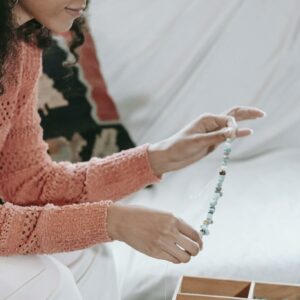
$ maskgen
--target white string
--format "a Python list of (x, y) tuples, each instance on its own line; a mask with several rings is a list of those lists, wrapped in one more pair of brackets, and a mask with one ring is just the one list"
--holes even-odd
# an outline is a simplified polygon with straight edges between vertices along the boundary
[[(168, 291), (167, 286), (168, 281), (167, 278), (167, 274), (170, 264), (170, 262), (168, 261), (165, 262), (165, 267), (163, 272), (164, 290), (164, 300), (167, 300), (167, 295)], [(199, 199), (204, 193), (208, 187), (208, 186), (212, 184), (212, 182), (216, 179), (212, 179), (208, 181), (201, 190), (200, 192), (195, 195), (190, 195), (190, 197), (188, 198), (192, 199), (196, 198)]]
[[(164, 287), (164, 300), (167, 300), (167, 273), (170, 262), (169, 263), (167, 260), (165, 269), (163, 273)], [(204, 193), (208, 187), (208, 186), (212, 184), (213, 181), (215, 181), (215, 177), (213, 178), (207, 182), (201, 190), (198, 195), (191, 196), (188, 198), (193, 199), (195, 198), (193, 197), (197, 197), (199, 200)], [(202, 240), (204, 236), (202, 234), (200, 230), (200, 232)]]
[(168, 269), (170, 262), (166, 261), (165, 269), (163, 273), (164, 283), (164, 300), (167, 300), (167, 275), (166, 277)]

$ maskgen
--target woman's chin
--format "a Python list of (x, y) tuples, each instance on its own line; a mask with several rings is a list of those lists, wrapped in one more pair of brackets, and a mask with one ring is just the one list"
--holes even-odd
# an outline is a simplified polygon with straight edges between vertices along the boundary
[(44, 24), (44, 26), (48, 28), (50, 30), (55, 33), (63, 33), (69, 31), (73, 24), (74, 20), (74, 19), (66, 21), (62, 22), (58, 22), (49, 24)]

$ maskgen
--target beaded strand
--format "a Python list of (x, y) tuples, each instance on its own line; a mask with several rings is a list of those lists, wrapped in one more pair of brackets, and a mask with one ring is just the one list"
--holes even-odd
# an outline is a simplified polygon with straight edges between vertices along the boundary
[(215, 212), (219, 199), (223, 196), (222, 189), (223, 183), (225, 179), (228, 163), (230, 158), (230, 154), (232, 149), (232, 145), (233, 139), (231, 138), (227, 138), (225, 144), (223, 152), (223, 158), (220, 171), (219, 172), (218, 182), (216, 186), (214, 194), (212, 200), (210, 201), (209, 208), (206, 219), (205, 219), (200, 227), (200, 232), (203, 236), (205, 235), (209, 235), (209, 231), (208, 229), (209, 225), (213, 224), (213, 216)]

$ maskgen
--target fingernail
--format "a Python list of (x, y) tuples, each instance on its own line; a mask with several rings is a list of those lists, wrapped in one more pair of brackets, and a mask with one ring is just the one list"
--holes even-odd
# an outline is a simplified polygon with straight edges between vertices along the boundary
[(259, 109), (259, 110), (262, 114), (262, 117), (266, 117), (267, 115), (268, 114), (264, 111)]
[(250, 129), (250, 134), (251, 136), (254, 132), (254, 130), (252, 129)]

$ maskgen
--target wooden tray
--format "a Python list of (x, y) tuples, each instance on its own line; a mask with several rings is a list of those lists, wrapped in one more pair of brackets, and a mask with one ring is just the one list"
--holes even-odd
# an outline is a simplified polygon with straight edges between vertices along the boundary
[(198, 277), (194, 277), (182, 276), (178, 284), (172, 300), (236, 300), (251, 299), (284, 300), (300, 300), (300, 285), (256, 282), (233, 280)]

